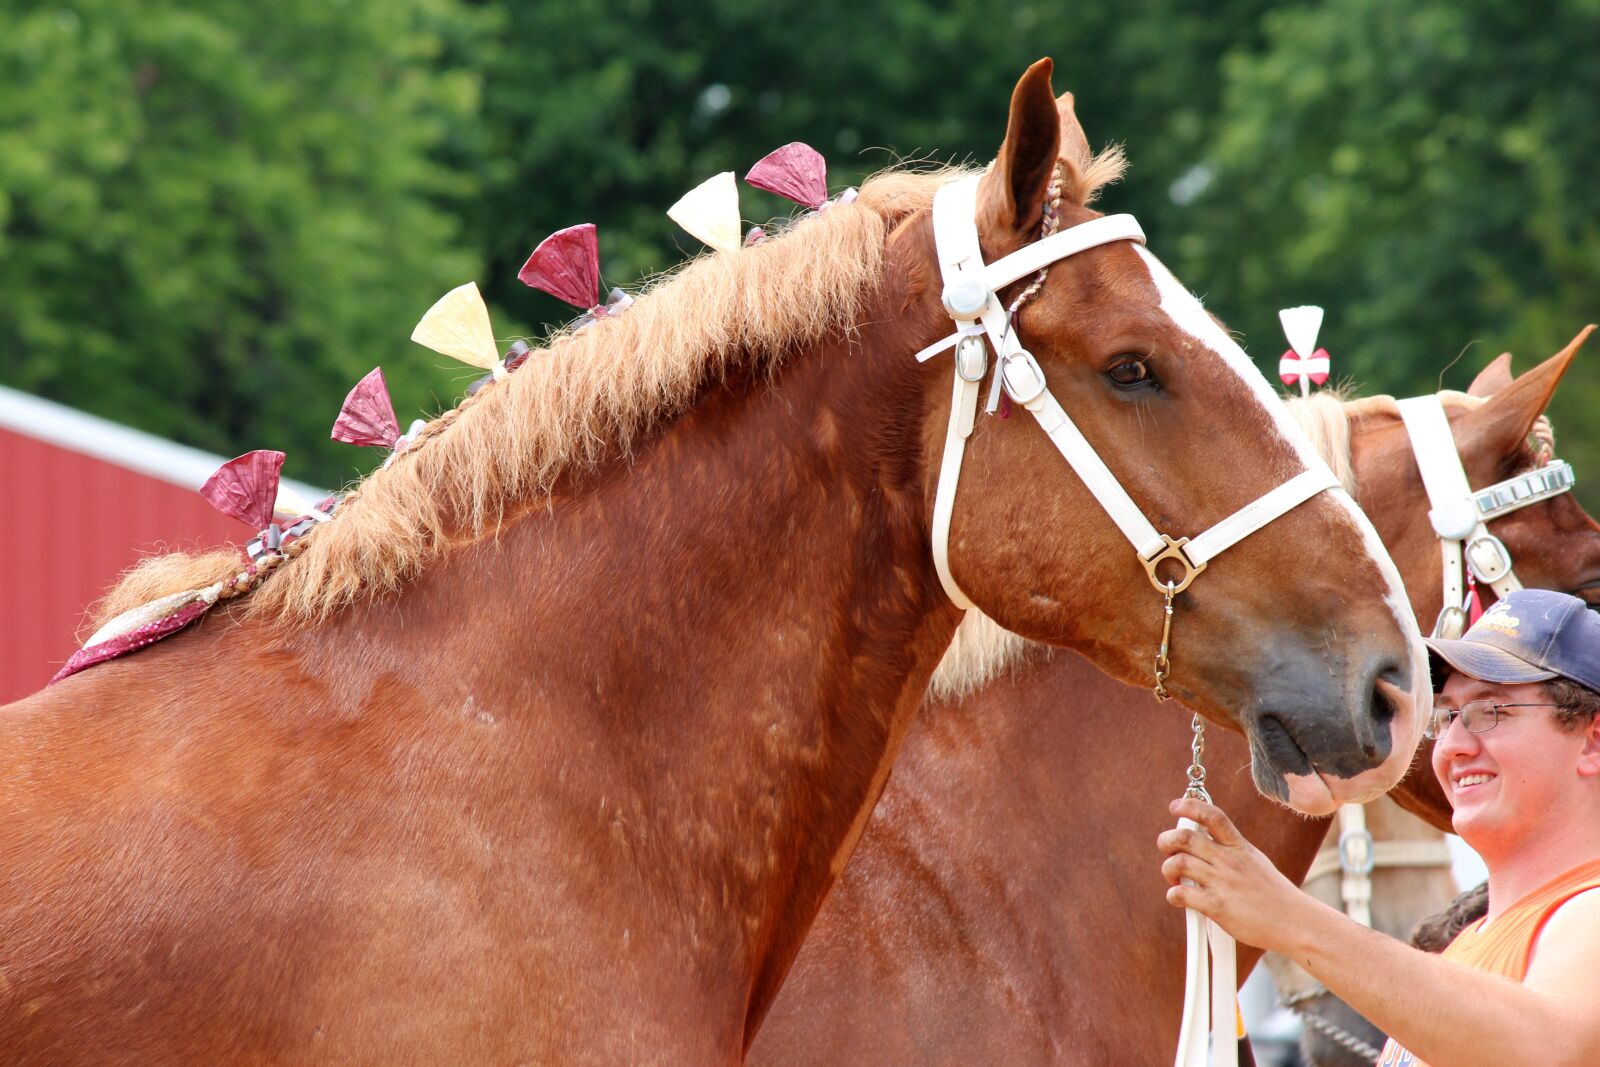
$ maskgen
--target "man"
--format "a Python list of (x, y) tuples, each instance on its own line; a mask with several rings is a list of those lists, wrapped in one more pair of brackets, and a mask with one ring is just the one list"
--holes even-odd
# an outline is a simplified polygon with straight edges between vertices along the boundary
[(1489, 872), (1487, 917), (1461, 932), (1442, 956), (1430, 955), (1360, 925), (1298, 890), (1215, 807), (1189, 798), (1172, 804), (1174, 814), (1196, 820), (1209, 834), (1178, 828), (1159, 837), (1170, 903), (1205, 913), (1242, 941), (1289, 956), (1389, 1035), (1382, 1067), (1507, 1067), (1519, 1064), (1600, 1066), (1600, 1004), (1594, 977), (1600, 966), (1600, 616), (1572, 596), (1541, 590), (1520, 590), (1498, 601), (1460, 640), (1429, 640), (1437, 679), (1444, 678), (1428, 733), (1436, 738), (1431, 762), (1452, 804), (1454, 829), (1483, 857)]

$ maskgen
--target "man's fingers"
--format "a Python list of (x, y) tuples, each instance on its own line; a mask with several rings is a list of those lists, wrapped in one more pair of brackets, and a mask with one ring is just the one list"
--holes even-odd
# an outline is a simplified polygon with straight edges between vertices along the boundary
[(1169, 904), (1178, 908), (1192, 908), (1210, 917), (1214, 917), (1211, 910), (1212, 898), (1206, 891), (1199, 887), (1180, 884), (1169, 888), (1166, 892), (1166, 899)]
[(1214, 840), (1223, 845), (1236, 845), (1242, 842), (1242, 836), (1223, 811), (1214, 805), (1193, 797), (1183, 797), (1169, 805), (1172, 813), (1182, 818), (1187, 818), (1204, 827)]
[(1182, 853), (1188, 853), (1207, 859), (1215, 846), (1212, 841), (1204, 832), (1188, 827), (1179, 827), (1162, 833), (1158, 838), (1158, 847), (1164, 854), (1171, 855)]
[(1178, 884), (1182, 879), (1187, 878), (1203, 887), (1211, 882), (1215, 869), (1209, 864), (1188, 853), (1180, 852), (1171, 856), (1163, 862), (1161, 870), (1163, 875), (1169, 884)]

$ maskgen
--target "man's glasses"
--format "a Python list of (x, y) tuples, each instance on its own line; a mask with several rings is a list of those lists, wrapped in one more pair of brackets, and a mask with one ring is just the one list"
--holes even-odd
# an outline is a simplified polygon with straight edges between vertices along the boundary
[(1487, 699), (1466, 702), (1459, 709), (1444, 705), (1435, 705), (1424, 731), (1424, 738), (1436, 740), (1444, 735), (1459, 717), (1468, 733), (1480, 734), (1492, 729), (1499, 723), (1502, 709), (1511, 708), (1563, 708), (1567, 705), (1548, 703), (1496, 703)]

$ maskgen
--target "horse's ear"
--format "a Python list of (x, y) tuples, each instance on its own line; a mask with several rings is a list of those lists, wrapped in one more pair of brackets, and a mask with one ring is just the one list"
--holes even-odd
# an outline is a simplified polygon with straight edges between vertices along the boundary
[(1463, 426), (1467, 433), (1474, 436), (1488, 435), (1508, 448), (1527, 437), (1539, 416), (1544, 413), (1556, 388), (1578, 350), (1597, 327), (1592, 324), (1585, 327), (1563, 350), (1495, 392), (1483, 405), (1467, 415)]
[(1062, 123), (1051, 86), (1052, 61), (1047, 58), (1034, 63), (1023, 75), (1013, 91), (1006, 135), (982, 194), (994, 213), (990, 216), (997, 224), (1019, 232), (1031, 231), (1039, 224), (1048, 188), (1060, 151)]
[(1467, 390), (1468, 395), (1486, 398), (1509, 386), (1513, 380), (1511, 354), (1507, 352), (1501, 354), (1478, 374)]
[(1056, 99), (1059, 133), (1059, 155), (1081, 166), (1091, 159), (1093, 154), (1085, 133), (1075, 113), (1075, 100), (1072, 92), (1064, 92)]

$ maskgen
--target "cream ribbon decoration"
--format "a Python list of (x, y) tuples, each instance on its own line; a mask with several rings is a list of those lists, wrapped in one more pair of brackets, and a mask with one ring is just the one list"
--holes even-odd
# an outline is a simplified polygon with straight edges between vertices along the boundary
[(468, 282), (445, 294), (425, 313), (411, 334), (412, 341), (469, 365), (491, 371), (496, 381), (504, 378), (507, 372), (494, 337), (487, 308), (475, 282)]
[(733, 171), (726, 171), (713, 176), (683, 195), (667, 212), (668, 217), (690, 234), (717, 251), (731, 252), (738, 250), (742, 244), (737, 185)]

